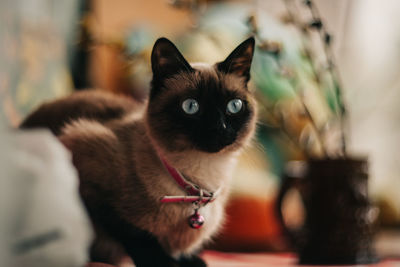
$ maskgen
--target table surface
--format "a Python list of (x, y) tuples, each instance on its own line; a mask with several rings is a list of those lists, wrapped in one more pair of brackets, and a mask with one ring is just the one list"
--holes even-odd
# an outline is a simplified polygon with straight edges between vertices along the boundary
[[(296, 254), (292, 253), (232, 253), (220, 252), (212, 250), (207, 250), (200, 255), (207, 263), (209, 267), (290, 267), (298, 266)], [(390, 230), (380, 231), (377, 235), (375, 241), (375, 250), (377, 254), (382, 260), (380, 262), (367, 266), (379, 267), (400, 267), (400, 232), (397, 228), (396, 230)], [(90, 263), (85, 267), (114, 267), (110, 265), (95, 263)], [(121, 267), (133, 267), (133, 265), (130, 261), (119, 266)], [(305, 265), (301, 265), (301, 267), (306, 267)], [(367, 265), (357, 265), (360, 266), (365, 266)], [(314, 265), (313, 267), (318, 267)]]
[[(297, 266), (297, 258), (295, 254), (291, 253), (228, 253), (209, 250), (203, 252), (201, 256), (207, 263), (209, 267), (293, 267)], [(400, 267), (400, 257), (398, 258), (389, 258), (382, 260), (378, 263), (369, 265), (342, 265), (339, 267), (354, 266), (362, 266), (385, 267)], [(115, 266), (99, 263), (90, 263), (85, 266), (88, 267), (113, 267)], [(132, 263), (125, 262), (120, 265), (120, 267), (135, 267)], [(307, 265), (299, 265), (302, 267), (307, 267)], [(309, 266), (310, 267), (318, 267), (317, 265)], [(332, 264), (328, 267), (334, 267)]]
[[(202, 256), (207, 262), (209, 267), (269, 267), (267, 266), (276, 267), (280, 267), (284, 266), (286, 267), (297, 266), (297, 258), (295, 254), (285, 253), (226, 253), (214, 251), (205, 251)], [(383, 267), (400, 267), (400, 258), (389, 258), (380, 261), (379, 263), (374, 264), (367, 266)], [(359, 266), (366, 266), (368, 265), (356, 265)], [(315, 264), (311, 267), (317, 267)], [(302, 265), (300, 266), (306, 267), (306, 265)], [(350, 266), (355, 266), (353, 265), (347, 265)], [(341, 265), (342, 267), (346, 265)]]

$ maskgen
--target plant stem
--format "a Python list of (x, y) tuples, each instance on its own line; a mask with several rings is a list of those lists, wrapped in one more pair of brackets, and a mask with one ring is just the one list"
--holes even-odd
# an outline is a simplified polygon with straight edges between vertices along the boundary
[[(341, 128), (341, 149), (344, 157), (346, 155), (346, 151), (345, 124), (345, 118), (347, 111), (343, 99), (342, 90), (342, 80), (339, 72), (337, 68), (335, 57), (331, 47), (330, 42), (326, 39), (329, 35), (322, 23), (321, 27), (318, 31), (320, 38), (324, 51), (326, 60), (328, 64), (328, 68), (337, 99), (337, 103), (338, 107), (340, 124)], [(318, 8), (310, 1), (307, 5), (314, 21), (321, 21), (321, 17)]]
[[(305, 112), (306, 116), (307, 116), (316, 135), (316, 138), (321, 148), (322, 153), (326, 158), (327, 154), (326, 146), (322, 137), (320, 129), (318, 128), (312, 115), (304, 101), (302, 96), (296, 88), (297, 87), (293, 79), (289, 77), (289, 81), (292, 86), (293, 91), (297, 97), (302, 106)], [(249, 18), (248, 23), (251, 28), (252, 33), (258, 40), (262, 42), (262, 38), (260, 37), (256, 21), (254, 15)], [(276, 61), (280, 69), (283, 69), (283, 66), (280, 60), (280, 56), (276, 56)], [(288, 132), (281, 120), (282, 129), (288, 136), (292, 136)], [(315, 68), (312, 61), (309, 60), (312, 66), (315, 77), (319, 79), (319, 77), (316, 73)], [(310, 157), (310, 155), (306, 147), (304, 147), (303, 150), (306, 155)], [(288, 13), (292, 16), (291, 12), (288, 9)], [(309, 50), (308, 53), (312, 53)], [(297, 145), (302, 147), (299, 144)]]

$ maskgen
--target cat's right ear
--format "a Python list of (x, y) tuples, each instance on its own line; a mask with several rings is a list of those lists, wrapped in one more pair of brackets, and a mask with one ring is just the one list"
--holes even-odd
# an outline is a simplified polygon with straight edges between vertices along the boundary
[(172, 42), (165, 38), (159, 38), (155, 43), (152, 52), (151, 56), (151, 60), (153, 75), (153, 79), (161, 80), (180, 72), (190, 72), (194, 70), (190, 65), (185, 59), (176, 47)]
[(250, 38), (241, 43), (223, 62), (217, 63), (217, 69), (223, 72), (234, 74), (239, 76), (244, 77), (246, 82), (250, 80), (250, 71), (255, 45), (255, 41), (254, 37), (250, 37)]

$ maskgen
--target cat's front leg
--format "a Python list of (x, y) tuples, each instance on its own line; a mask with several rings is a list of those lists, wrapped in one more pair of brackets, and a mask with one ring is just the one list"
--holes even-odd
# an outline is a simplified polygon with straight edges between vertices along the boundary
[[(136, 266), (137, 267), (177, 267), (184, 266), (165, 252), (155, 237), (151, 236), (149, 233), (139, 230), (137, 230), (141, 232), (137, 232), (133, 235), (132, 235), (130, 240), (125, 239), (122, 242), (128, 255), (132, 258)], [(195, 266), (193, 265), (183, 265), (186, 266)]]
[(166, 252), (155, 237), (148, 232), (140, 229), (136, 227), (126, 220), (121, 217), (108, 205), (103, 204), (101, 207), (97, 205), (96, 209), (89, 209), (92, 219), (98, 224), (116, 241), (122, 245), (126, 252), (132, 259), (137, 267), (180, 267), (180, 263)]
[(182, 256), (179, 260), (179, 266), (182, 267), (206, 267), (207, 265), (205, 261), (203, 259), (196, 255), (193, 255), (189, 256)]

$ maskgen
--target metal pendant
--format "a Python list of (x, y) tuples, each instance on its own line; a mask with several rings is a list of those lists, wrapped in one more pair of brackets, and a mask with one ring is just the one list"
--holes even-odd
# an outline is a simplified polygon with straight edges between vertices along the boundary
[(197, 209), (196, 209), (193, 215), (190, 216), (188, 220), (189, 226), (193, 228), (193, 229), (197, 229), (201, 228), (205, 221), (203, 216), (199, 214)]

